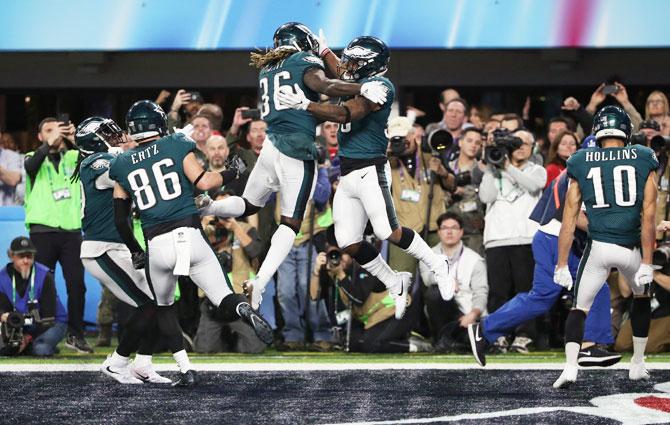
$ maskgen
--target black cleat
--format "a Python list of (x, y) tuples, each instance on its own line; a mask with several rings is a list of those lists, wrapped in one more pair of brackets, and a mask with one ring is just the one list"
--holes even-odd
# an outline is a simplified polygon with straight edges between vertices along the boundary
[(179, 378), (171, 383), (171, 387), (191, 387), (197, 385), (197, 376), (194, 370), (189, 370), (184, 373), (180, 373)]
[(479, 365), (484, 366), (486, 365), (486, 359), (485, 354), (487, 343), (486, 339), (482, 335), (481, 323), (477, 322), (468, 326), (468, 334), (470, 342), (472, 353), (475, 359)]
[(90, 354), (94, 353), (94, 351), (84, 338), (83, 336), (69, 335), (66, 340), (64, 346), (80, 353)]
[(618, 353), (608, 351), (603, 346), (595, 345), (588, 348), (580, 350), (578, 357), (578, 364), (584, 367), (593, 366), (606, 367), (611, 366), (621, 361), (622, 355)]
[(237, 312), (241, 318), (251, 326), (260, 340), (269, 346), (273, 341), (273, 331), (269, 324), (256, 312), (252, 308), (250, 304), (246, 302), (243, 302), (237, 305)]

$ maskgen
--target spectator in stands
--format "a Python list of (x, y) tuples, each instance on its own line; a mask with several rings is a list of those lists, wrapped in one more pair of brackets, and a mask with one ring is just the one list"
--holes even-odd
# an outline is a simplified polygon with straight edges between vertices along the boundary
[(481, 129), (484, 125), (483, 116), (482, 118), (481, 108), (473, 105), (470, 109), (469, 115), (467, 121), (472, 124), (473, 127)]
[(606, 85), (605, 83), (600, 84), (593, 93), (589, 102), (585, 109), (590, 115), (595, 115), (601, 104), (606, 100), (607, 96), (613, 97), (629, 115), (634, 129), (639, 127), (642, 120), (641, 116), (629, 99), (625, 86), (619, 82), (615, 82), (616, 92), (607, 95), (602, 92)]
[[(303, 350), (309, 337), (307, 330), (311, 330), (313, 343), (308, 347), (315, 351), (329, 351), (332, 347), (332, 335), (325, 305), (322, 301), (306, 303), (309, 283), (312, 270), (318, 272), (317, 265), (312, 266), (311, 262), (315, 261), (317, 251), (315, 247), (323, 247), (325, 240), (325, 231), (332, 223), (332, 213), (329, 203), (331, 187), (326, 166), (322, 163), (318, 169), (316, 184), (312, 200), (307, 205), (303, 222), (289, 253), (277, 270), (277, 298), (284, 322), (282, 333), (284, 342), (278, 347), (282, 350)], [(274, 219), (278, 221), (281, 214), (278, 201)]]
[(77, 165), (78, 152), (74, 145), (75, 126), (71, 123), (62, 123), (51, 117), (42, 120), (38, 127), (38, 139), (43, 143), (38, 149), (27, 154), (24, 163), (27, 177), (25, 206), (25, 222), (30, 234), (30, 238), (37, 248), (36, 261), (48, 267), (52, 274), (58, 261), (61, 265), (66, 283), (68, 299), (67, 304), (69, 331), (65, 346), (81, 352), (91, 353), (93, 351), (84, 338), (83, 324), (85, 297), (84, 269), (80, 259), (80, 246), (82, 241), (80, 216), (81, 202), (79, 182), (70, 179)]
[(547, 157), (547, 165), (545, 166), (547, 175), (547, 181), (545, 185), (545, 188), (549, 186), (554, 179), (566, 168), (566, 160), (579, 148), (579, 141), (577, 135), (569, 130), (565, 130), (558, 133), (553, 140), (550, 145)]
[(19, 200), (23, 198), (23, 193), (16, 190), (19, 188), (24, 176), (22, 155), (12, 149), (7, 145), (10, 138), (8, 134), (4, 134), (0, 130), (0, 206), (7, 206), (20, 205)]
[[(533, 148), (534, 139), (530, 132), (523, 130), (513, 134), (522, 140), (521, 147), (512, 152), (501, 167), (488, 166), (485, 170), (479, 192), (480, 199), (488, 206), (485, 217), (484, 240), (488, 271), (489, 293), (488, 311), (494, 311), (507, 301), (512, 294), (528, 291), (532, 283), (534, 262), (531, 247), (531, 241), (538, 227), (537, 223), (528, 219), (529, 215), (539, 198), (546, 181), (546, 172), (544, 168), (529, 161)], [(526, 337), (535, 331), (530, 323), (527, 328), (516, 335)], [(514, 350), (523, 350), (528, 349), (520, 342), (525, 341), (520, 339), (511, 345)], [(500, 350), (507, 350), (504, 342), (500, 341)]]
[(459, 156), (448, 164), (456, 177), (450, 187), (452, 202), (448, 210), (459, 215), (463, 222), (463, 243), (468, 247), (478, 253), (483, 254), (484, 207), (479, 198), (478, 192), (483, 173), (478, 165), (477, 158), (481, 155), (482, 147), (482, 134), (477, 128), (471, 127), (463, 131), (459, 144)]
[(206, 154), (207, 150), (206, 145), (207, 141), (212, 135), (212, 130), (211, 123), (208, 117), (201, 115), (195, 115), (190, 123), (193, 127), (193, 131), (191, 134), (191, 138), (196, 142), (197, 150), (194, 152), (199, 163), (206, 169), (207, 167), (207, 161)]
[[(424, 238), (430, 246), (439, 241), (435, 219), (446, 210), (445, 203), (447, 196), (444, 189), (448, 183), (449, 173), (439, 159), (423, 153), (419, 149), (421, 141), (416, 139), (413, 125), (407, 117), (400, 116), (390, 120), (387, 126), (387, 137), (392, 140), (389, 146), (393, 146), (394, 138), (404, 144), (404, 150), (394, 152), (392, 147), (389, 152), (389, 161), (391, 168), (391, 193), (399, 224), (420, 233), (428, 226), (428, 235)], [(416, 270), (417, 260), (395, 245), (390, 243), (388, 264), (395, 270), (412, 272)], [(433, 196), (430, 211), (430, 219), (426, 221), (428, 209), (430, 190), (430, 171), (436, 172), (437, 180), (433, 187)]]
[(439, 232), (440, 243), (433, 247), (433, 251), (443, 256), (449, 265), (450, 278), (456, 280), (458, 289), (453, 299), (449, 301), (443, 300), (433, 275), (423, 263), (420, 264), (420, 275), (425, 286), (424, 293), (424, 301), (435, 346), (440, 351), (458, 351), (469, 352), (467, 329), (468, 325), (477, 322), (482, 315), (486, 314), (486, 307), (488, 299), (488, 287), (486, 266), (482, 257), (474, 251), (463, 244), (462, 239), (464, 232), (464, 222), (458, 214), (447, 212), (436, 218)]
[(0, 343), (0, 354), (5, 355), (31, 354), (37, 356), (53, 356), (57, 351), (56, 345), (65, 337), (67, 330), (67, 313), (57, 294), (53, 274), (43, 265), (35, 262), (36, 249), (32, 242), (27, 237), (17, 237), (11, 243), (8, 252), (11, 262), (0, 270), (0, 321), (6, 323), (12, 313), (19, 313), (22, 321), (24, 316), (29, 314), (33, 316), (32, 323), (23, 327), (23, 339), (17, 340), (18, 346), (12, 346), (9, 339), (10, 335), (3, 334)]
[(507, 113), (503, 118), (501, 122), (501, 128), (508, 129), (511, 133), (523, 127), (523, 121), (521, 117), (517, 114), (513, 113)]
[(218, 105), (210, 103), (206, 103), (198, 110), (197, 115), (204, 116), (208, 118), (210, 122), (210, 125), (213, 135), (222, 135), (221, 130), (222, 123), (223, 119), (223, 114), (222, 110)]
[(426, 128), (427, 133), (439, 128), (444, 129), (450, 132), (455, 140), (460, 136), (467, 117), (469, 112), (469, 106), (466, 100), (459, 97), (440, 103), (440, 107), (443, 112), (443, 116), (442, 120), (436, 123), (429, 124)]
[(670, 108), (667, 96), (662, 91), (655, 90), (650, 93), (646, 100), (645, 109), (645, 120), (655, 120), (659, 125), (663, 125), (667, 120), (670, 114)]
[[(244, 221), (233, 218), (222, 219), (211, 216), (203, 217), (203, 228), (225, 271), (235, 293), (242, 294), (242, 283), (254, 276), (257, 270), (262, 247), (257, 230)], [(200, 300), (200, 317), (194, 341), (194, 348), (196, 352), (203, 353), (228, 352), (253, 353), (260, 353), (264, 351), (265, 345), (256, 335), (252, 328), (241, 319), (228, 323), (217, 320), (214, 316), (216, 308), (199, 290)], [(214, 195), (215, 200), (224, 199), (232, 194), (224, 191)]]
[(242, 158), (249, 168), (253, 167), (259, 154), (266, 136), (267, 124), (261, 120), (254, 120), (250, 118), (243, 118), (241, 112), (250, 108), (245, 107), (241, 107), (236, 109), (233, 120), (233, 123), (226, 137), (231, 153), (239, 155)]
[(547, 124), (545, 136), (537, 141), (535, 151), (541, 155), (545, 162), (548, 156), (548, 152), (552, 142), (560, 132), (570, 130), (570, 123), (562, 116), (550, 118)]
[(181, 128), (192, 120), (204, 103), (204, 99), (200, 93), (196, 91), (192, 91), (188, 92), (183, 89), (179, 89), (176, 94), (168, 114), (168, 128), (171, 132), (175, 128)]
[(206, 140), (205, 151), (208, 164), (208, 170), (218, 172), (225, 170), (225, 164), (229, 155), (229, 150), (227, 142), (223, 136), (217, 135), (213, 135)]
[(580, 126), (582, 131), (582, 134), (587, 135), (591, 133), (593, 119), (593, 115), (586, 111), (586, 110), (575, 97), (567, 97), (564, 101), (561, 107), (564, 115), (569, 118)]
[(332, 161), (337, 155), (339, 144), (337, 134), (339, 128), (339, 124), (334, 122), (326, 121), (321, 124), (321, 136), (325, 143), (324, 145), (328, 152), (328, 159)]
[(483, 133), (484, 139), (483, 141), (485, 146), (492, 144), (494, 136), (494, 130), (495, 130), (501, 127), (501, 121), (491, 118), (485, 122), (483, 129)]

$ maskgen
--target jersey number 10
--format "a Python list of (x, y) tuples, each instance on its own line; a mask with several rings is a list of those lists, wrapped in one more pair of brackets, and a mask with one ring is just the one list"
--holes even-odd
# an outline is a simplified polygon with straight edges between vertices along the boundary
[[(620, 165), (614, 167), (612, 171), (612, 177), (614, 185), (615, 202), (616, 206), (627, 207), (635, 205), (636, 201), (636, 180), (635, 167), (628, 165)], [(611, 206), (605, 198), (602, 177), (602, 171), (601, 167), (595, 167), (590, 169), (586, 179), (592, 180), (596, 202), (591, 208), (606, 208)], [(626, 177), (628, 194), (625, 197), (624, 190), (624, 174)]]
[[(163, 168), (168, 168), (174, 166), (174, 161), (170, 158), (166, 158), (152, 165), (151, 170), (161, 199), (167, 201), (174, 199), (180, 196), (182, 192), (177, 172), (173, 171), (164, 173)], [(157, 199), (151, 184), (147, 170), (140, 168), (128, 174), (128, 180), (133, 191), (136, 205), (141, 210), (145, 210), (156, 205)], [(166, 183), (167, 181), (171, 181), (172, 192), (170, 192)]]

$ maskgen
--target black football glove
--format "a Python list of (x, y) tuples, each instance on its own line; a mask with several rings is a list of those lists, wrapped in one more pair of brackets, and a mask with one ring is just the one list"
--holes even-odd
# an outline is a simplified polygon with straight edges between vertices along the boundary
[(140, 252), (136, 252), (131, 254), (132, 263), (134, 268), (134, 269), (138, 270), (143, 269), (145, 268), (147, 256), (145, 252), (141, 251)]

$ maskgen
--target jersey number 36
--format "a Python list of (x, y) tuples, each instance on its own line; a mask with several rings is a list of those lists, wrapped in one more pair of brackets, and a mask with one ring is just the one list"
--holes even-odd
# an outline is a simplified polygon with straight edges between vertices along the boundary
[[(151, 180), (154, 181), (159, 193), (161, 199), (166, 201), (174, 199), (178, 197), (182, 194), (182, 189), (179, 182), (179, 177), (176, 171), (164, 172), (175, 164), (171, 158), (166, 158), (152, 165), (151, 170), (154, 179), (150, 179), (147, 170), (140, 168), (128, 174), (128, 180), (134, 194), (136, 206), (141, 210), (145, 210), (156, 205), (157, 201), (156, 195), (151, 184)], [(168, 188), (167, 181), (171, 182), (172, 192)]]

